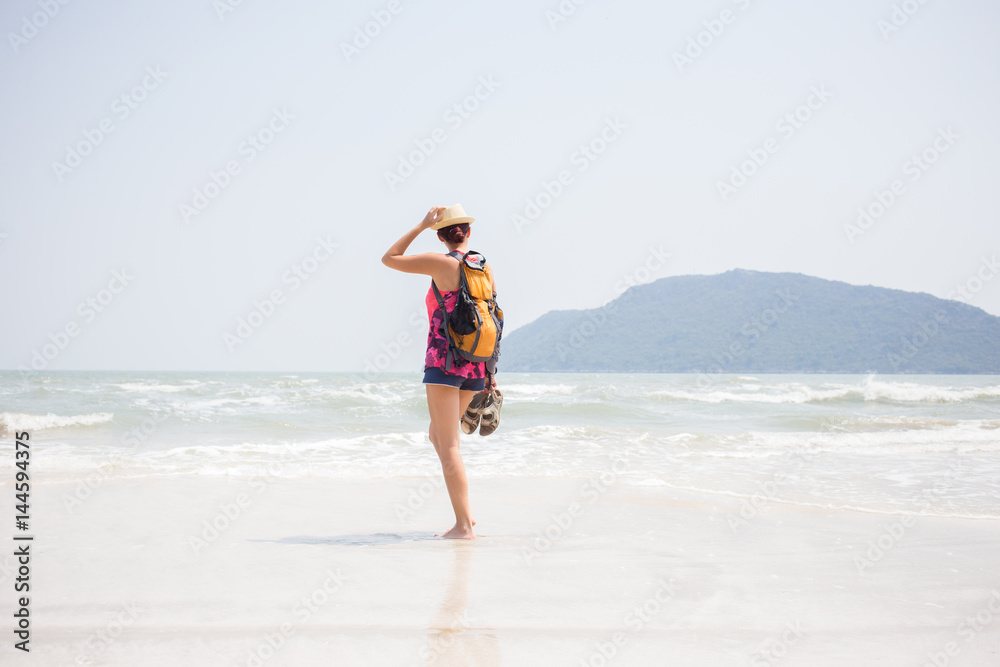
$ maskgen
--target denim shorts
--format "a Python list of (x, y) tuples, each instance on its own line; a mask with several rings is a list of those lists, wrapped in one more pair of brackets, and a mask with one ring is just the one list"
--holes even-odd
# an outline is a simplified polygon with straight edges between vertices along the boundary
[(466, 378), (448, 374), (441, 369), (436, 367), (431, 367), (424, 372), (423, 383), (428, 384), (437, 384), (453, 386), (463, 390), (483, 391), (485, 387), (485, 378)]

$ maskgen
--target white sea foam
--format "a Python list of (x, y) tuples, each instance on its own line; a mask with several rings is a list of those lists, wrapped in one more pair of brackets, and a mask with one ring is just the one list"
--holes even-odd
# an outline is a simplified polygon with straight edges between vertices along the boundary
[(202, 386), (203, 383), (196, 381), (189, 381), (179, 385), (174, 385), (158, 383), (117, 383), (109, 385), (130, 392), (151, 392), (174, 393), (188, 390)]
[(642, 479), (634, 482), (633, 485), (636, 486), (669, 486), (669, 484), (663, 480), (655, 478), (649, 478), (647, 479)]
[[(308, 387), (309, 396), (319, 399), (331, 399), (335, 400), (346, 399), (356, 403), (383, 405), (398, 404), (417, 394), (414, 386), (409, 387), (410, 391), (403, 391), (395, 390), (392, 384), (366, 383), (341, 388), (319, 387)], [(420, 395), (424, 390), (420, 388)]]
[(648, 396), (662, 399), (714, 403), (735, 402), (788, 404), (796, 404), (853, 399), (867, 402), (872, 401), (954, 403), (974, 400), (1000, 398), (1000, 385), (973, 387), (956, 387), (906, 382), (878, 380), (876, 376), (869, 376), (858, 384), (843, 384), (825, 383), (819, 386), (812, 386), (802, 383), (756, 384), (742, 384), (737, 392), (731, 389), (714, 389), (714, 383), (704, 388), (682, 388), (651, 391)]
[(62, 416), (50, 413), (44, 415), (34, 414), (5, 412), (0, 414), (0, 431), (11, 433), (18, 431), (32, 431), (57, 428), (67, 428), (77, 426), (91, 426), (113, 421), (113, 413), (95, 413), (79, 415)]
[(188, 410), (199, 411), (210, 410), (224, 406), (228, 407), (235, 406), (273, 406), (282, 402), (282, 397), (271, 395), (265, 395), (263, 396), (254, 396), (242, 398), (221, 398), (207, 399), (180, 404), (184, 409)]
[[(615, 471), (615, 484), (637, 487), (671, 485), (744, 493), (776, 470), (790, 471), (802, 479), (782, 489), (779, 497), (823, 507), (923, 512), (912, 494), (942, 480), (948, 485), (931, 510), (971, 516), (991, 509), (1000, 495), (1000, 383), (993, 377), (873, 376), (719, 376), (707, 385), (693, 376), (644, 374), (588, 375), (511, 374), (500, 379), (506, 397), (501, 428), (489, 437), (462, 435), (462, 451), (469, 476), (532, 476), (588, 479)], [(427, 408), (419, 378), (388, 376), (375, 381), (356, 375), (297, 377), (210, 374), (129, 376), (110, 374), (6, 384), (0, 430), (48, 430), (32, 447), (50, 474), (83, 480), (95, 474), (116, 476), (183, 475), (365, 478), (440, 475), (440, 465), (427, 436)], [(153, 412), (167, 417), (129, 448), (121, 436), (148, 421)], [(962, 476), (942, 476), (941, 467), (959, 458), (975, 462)], [(110, 439), (101, 425), (111, 422), (120, 433)], [(0, 460), (0, 476), (11, 468), (11, 460)]]
[(829, 389), (818, 389), (802, 385), (781, 385), (770, 387), (753, 388), (745, 385), (746, 391), (741, 392), (731, 391), (693, 391), (680, 389), (652, 391), (649, 396), (665, 399), (711, 403), (736, 402), (767, 403), (802, 403), (840, 399), (850, 396), (856, 389), (849, 387), (844, 387)]
[[(891, 416), (861, 416), (857, 417), (836, 417), (824, 419), (825, 430), (836, 431), (862, 431), (892, 430), (899, 431), (913, 429), (939, 429), (945, 427), (955, 427), (960, 425), (960, 421), (925, 417)], [(1000, 428), (1000, 422), (991, 422), (986, 419), (978, 422), (979, 428)]]
[(885, 400), (903, 402), (918, 402), (949, 403), (983, 399), (1000, 398), (1000, 385), (961, 388), (923, 384), (908, 382), (889, 382), (877, 380), (873, 377), (869, 377), (864, 381), (861, 391), (865, 401)]
[(965, 453), (1000, 453), (1000, 437), (997, 422), (989, 420), (968, 420), (960, 422), (937, 424), (920, 422), (915, 426), (884, 424), (862, 426), (865, 422), (859, 422), (850, 429), (835, 428), (821, 431), (766, 432), (756, 431), (732, 434), (706, 434), (684, 442), (687, 446), (683, 456), (708, 456), (722, 458), (764, 458), (794, 454), (834, 453), (839, 454), (882, 455), (888, 454), (913, 455), (956, 452)]
[(572, 385), (560, 384), (515, 384), (507, 384), (502, 387), (505, 396), (519, 397), (536, 396), (561, 395), (568, 395), (577, 391), (577, 387)]

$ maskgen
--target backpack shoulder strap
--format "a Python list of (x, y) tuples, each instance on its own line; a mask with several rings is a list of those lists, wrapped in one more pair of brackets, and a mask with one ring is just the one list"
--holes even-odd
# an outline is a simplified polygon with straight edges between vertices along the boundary
[[(449, 318), (448, 312), (445, 305), (443, 297), (432, 278), (432, 287), (437, 301), (440, 307), (442, 314), (444, 329), (444, 335), (447, 342), (446, 364), (445, 368), (446, 372), (451, 370), (456, 354), (450, 333)], [(465, 260), (471, 251), (465, 253), (456, 250), (446, 253), (458, 260), (460, 264), (460, 288), (467, 287), (466, 274), (466, 264)]]
[(445, 370), (450, 371), (453, 365), (454, 355), (453, 347), (450, 334), (450, 330), (448, 318), (448, 312), (442, 295), (436, 286), (432, 277), (432, 288), (434, 293), (442, 315), (443, 335), (447, 343), (445, 358)]

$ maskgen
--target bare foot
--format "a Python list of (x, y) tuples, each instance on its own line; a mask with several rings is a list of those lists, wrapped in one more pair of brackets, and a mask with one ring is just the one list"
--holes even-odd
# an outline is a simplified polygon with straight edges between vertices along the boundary
[(475, 534), (471, 525), (465, 528), (456, 523), (455, 526), (444, 534), (435, 535), (435, 537), (440, 537), (450, 539), (475, 539)]

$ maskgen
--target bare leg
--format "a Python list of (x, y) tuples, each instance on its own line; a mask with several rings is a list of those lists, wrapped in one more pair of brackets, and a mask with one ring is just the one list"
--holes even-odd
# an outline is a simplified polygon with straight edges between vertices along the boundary
[(455, 387), (427, 384), (426, 388), (428, 405), (431, 421), (429, 433), (439, 458), (456, 519), (456, 525), (441, 536), (448, 538), (474, 538), (473, 525), (469, 503), (467, 477), (459, 449), (460, 442), (459, 419), (476, 392), (472, 391), (462, 391)]
[[(440, 450), (436, 433), (433, 424), (429, 428), (429, 437), (434, 447), (440, 458)], [(474, 518), (471, 518), (471, 522), (474, 527), (477, 523)]]

